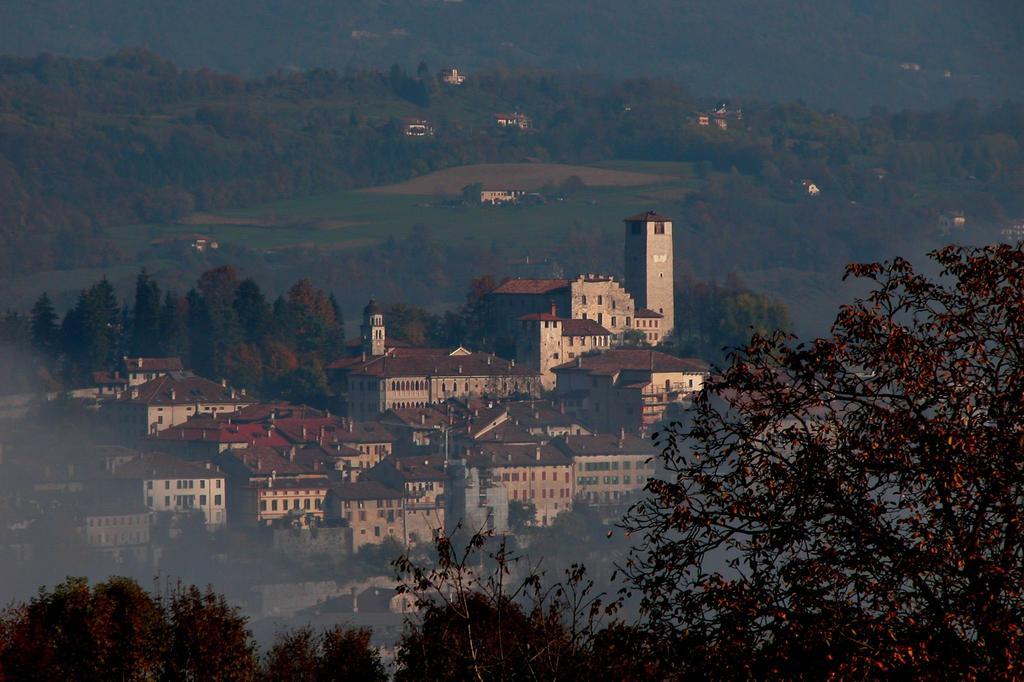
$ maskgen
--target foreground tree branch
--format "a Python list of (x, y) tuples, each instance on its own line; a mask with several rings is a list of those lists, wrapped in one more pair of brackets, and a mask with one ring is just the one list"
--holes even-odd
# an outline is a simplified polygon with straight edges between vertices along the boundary
[(678, 658), (693, 672), (734, 677), (911, 674), (930, 676), (1015, 677), (1021, 660), (1024, 570), (1020, 507), (1024, 492), (1024, 251), (1003, 244), (976, 250), (951, 246), (931, 254), (943, 269), (937, 280), (916, 273), (907, 261), (849, 266), (847, 275), (871, 281), (872, 294), (841, 309), (829, 337), (804, 344), (787, 335), (758, 336), (730, 357), (731, 365), (709, 384), (686, 424), (674, 423), (660, 435), (668, 477), (648, 484), (649, 497), (632, 508), (624, 525), (640, 541), (624, 570), (642, 596), (649, 624), (673, 639)]

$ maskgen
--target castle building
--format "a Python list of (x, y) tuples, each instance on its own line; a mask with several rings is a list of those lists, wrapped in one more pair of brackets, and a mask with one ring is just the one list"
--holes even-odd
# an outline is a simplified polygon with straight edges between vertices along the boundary
[(632, 295), (637, 310), (647, 309), (663, 316), (659, 327), (662, 337), (668, 336), (674, 328), (674, 295), (672, 224), (671, 219), (651, 211), (625, 218), (625, 240), (624, 257), (626, 290)]
[(610, 276), (591, 274), (577, 276), (570, 284), (571, 318), (577, 320), (592, 320), (615, 336), (619, 336), (632, 327), (635, 310), (634, 299), (620, 283)]
[(565, 319), (557, 316), (555, 306), (548, 313), (533, 313), (521, 316), (519, 320), (520, 330), (516, 337), (516, 357), (522, 366), (539, 369), (541, 377), (541, 385), (544, 390), (552, 390), (555, 386), (555, 377), (552, 368), (589, 351), (607, 349), (610, 345), (612, 333), (592, 319)]

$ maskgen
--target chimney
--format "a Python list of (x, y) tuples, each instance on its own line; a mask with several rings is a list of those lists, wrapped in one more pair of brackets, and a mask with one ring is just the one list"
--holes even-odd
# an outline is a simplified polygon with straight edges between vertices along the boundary
[(557, 316), (557, 308), (556, 304), (552, 301), (550, 308), (550, 314), (553, 316)]
[(294, 445), (290, 448), (289, 453), (289, 461), (294, 462), (295, 460), (296, 453), (296, 449)]
[(425, 425), (425, 413), (421, 412), (420, 415), (420, 423), (421, 425)]
[(231, 400), (235, 400), (236, 396), (236, 392), (234, 388), (232, 387), (229, 394)]
[(175, 401), (176, 399), (176, 391), (172, 386), (170, 393), (170, 397), (171, 401)]
[(245, 389), (244, 387), (240, 389), (240, 393), (242, 397), (246, 396), (246, 387)]
[(460, 376), (463, 372), (463, 368), (461, 364), (458, 367), (458, 374), (460, 374)]
[(515, 359), (512, 359), (510, 362), (510, 366), (514, 368), (515, 366)]
[(347, 421), (347, 424), (349, 433), (353, 433), (354, 427), (353, 421), (350, 417)]
[(305, 424), (303, 424), (301, 428), (301, 438), (303, 442), (307, 442), (307, 428)]
[(538, 462), (541, 460), (541, 447), (537, 446), (535, 450), (535, 457)]
[(367, 358), (366, 353), (367, 352), (363, 351), (361, 356), (362, 362), (364, 362), (365, 363)]
[(226, 378), (222, 378), (221, 381), (221, 386), (225, 388), (227, 387), (227, 382)]

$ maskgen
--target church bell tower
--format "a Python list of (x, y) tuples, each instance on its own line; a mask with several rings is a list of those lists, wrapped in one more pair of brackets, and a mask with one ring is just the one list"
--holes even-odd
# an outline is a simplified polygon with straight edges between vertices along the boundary
[(370, 356), (380, 356), (385, 354), (385, 329), (382, 311), (375, 301), (371, 299), (363, 311), (363, 321), (361, 327), (362, 352)]

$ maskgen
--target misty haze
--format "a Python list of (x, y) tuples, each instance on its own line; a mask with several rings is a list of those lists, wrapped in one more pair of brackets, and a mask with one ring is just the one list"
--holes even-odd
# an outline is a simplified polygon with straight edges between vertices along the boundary
[(0, 0), (0, 626), (0, 679), (382, 680), (927, 678), (1016, 679), (1024, 659), (1024, 439), (1024, 4), (998, 0), (654, 2), (455, 0), (61, 2)]

